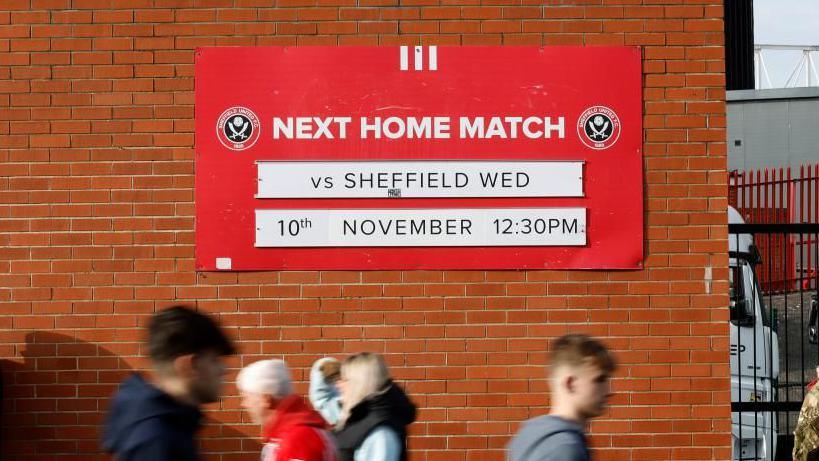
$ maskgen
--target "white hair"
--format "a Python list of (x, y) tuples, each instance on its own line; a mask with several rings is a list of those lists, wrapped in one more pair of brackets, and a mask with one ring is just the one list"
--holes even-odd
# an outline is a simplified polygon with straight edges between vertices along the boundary
[(293, 394), (290, 374), (287, 365), (283, 360), (275, 359), (256, 361), (245, 367), (239, 372), (236, 382), (237, 387), (242, 391), (252, 393), (272, 396), (276, 398), (282, 398)]

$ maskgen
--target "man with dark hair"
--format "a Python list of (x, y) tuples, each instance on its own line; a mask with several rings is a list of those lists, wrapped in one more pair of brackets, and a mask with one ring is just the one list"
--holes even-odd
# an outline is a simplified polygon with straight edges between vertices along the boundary
[(214, 320), (185, 306), (175, 306), (162, 311), (153, 316), (148, 327), (148, 347), (153, 369), (148, 382), (136, 373), (123, 383), (112, 401), (102, 443), (107, 452), (117, 454), (117, 461), (198, 461), (198, 456), (194, 436), (199, 427), (201, 415), (200, 405), (218, 400), (224, 367), (221, 358), (235, 353), (234, 346)]
[(557, 339), (554, 343), (551, 358), (550, 380), (552, 395), (552, 408), (550, 414), (534, 418), (525, 422), (508, 446), (507, 459), (511, 461), (589, 461), (590, 457), (585, 436), (585, 426), (590, 419), (601, 415), (611, 394), (609, 379), (616, 368), (615, 359), (604, 345), (597, 340), (581, 334), (569, 334)]

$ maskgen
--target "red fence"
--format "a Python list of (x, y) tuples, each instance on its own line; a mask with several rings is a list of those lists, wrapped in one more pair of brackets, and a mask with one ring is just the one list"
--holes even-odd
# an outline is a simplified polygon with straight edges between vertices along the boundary
[[(729, 204), (738, 210), (747, 223), (819, 223), (819, 163), (812, 165), (801, 165), (797, 173), (790, 168), (766, 169), (743, 171), (733, 171), (729, 173)], [(819, 257), (816, 235), (801, 235), (789, 236), (772, 234), (756, 236), (756, 243), (764, 260), (769, 261), (758, 274), (764, 292), (783, 292), (815, 287)]]

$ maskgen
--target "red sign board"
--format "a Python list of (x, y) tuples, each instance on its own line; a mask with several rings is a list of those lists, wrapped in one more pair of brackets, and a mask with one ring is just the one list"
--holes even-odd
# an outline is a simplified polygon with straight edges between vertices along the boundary
[(200, 48), (196, 54), (196, 268), (204, 270), (615, 269), (641, 268), (643, 256), (642, 140), (641, 61), (638, 47), (395, 47), (244, 47)]

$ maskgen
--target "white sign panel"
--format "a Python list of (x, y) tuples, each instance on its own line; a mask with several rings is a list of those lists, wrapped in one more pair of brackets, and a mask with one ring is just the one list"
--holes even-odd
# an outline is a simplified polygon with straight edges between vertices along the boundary
[(583, 162), (531, 161), (373, 161), (351, 162), (264, 162), (258, 162), (258, 192), (255, 198), (370, 198), (403, 197), (419, 198), (426, 197), (442, 198), (449, 197), (583, 197)]
[(581, 246), (586, 244), (586, 210), (582, 208), (475, 208), (471, 209), (326, 209), (322, 210), (274, 209), (256, 210), (256, 247), (373, 247), (496, 246)]

